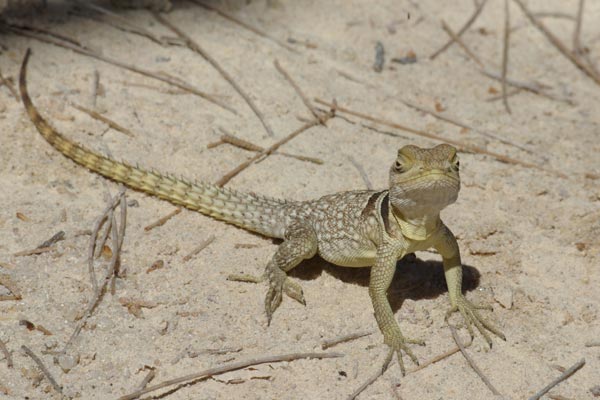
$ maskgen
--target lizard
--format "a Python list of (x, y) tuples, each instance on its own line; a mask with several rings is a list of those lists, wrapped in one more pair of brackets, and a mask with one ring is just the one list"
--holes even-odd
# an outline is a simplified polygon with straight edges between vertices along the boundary
[(483, 317), (478, 310), (492, 307), (473, 304), (462, 292), (462, 265), (457, 239), (440, 218), (440, 211), (457, 200), (460, 187), (459, 161), (456, 148), (445, 143), (427, 149), (408, 144), (399, 149), (396, 159), (389, 169), (389, 188), (381, 191), (366, 190), (342, 192), (307, 201), (282, 200), (220, 187), (206, 182), (193, 183), (182, 178), (143, 169), (100, 154), (72, 141), (54, 129), (36, 109), (28, 93), (26, 78), (27, 65), (30, 55), (28, 50), (21, 65), (19, 85), (22, 100), (29, 118), (46, 141), (66, 157), (94, 172), (132, 188), (262, 235), (283, 240), (268, 263), (262, 276), (236, 275), (229, 279), (256, 282), (268, 281), (268, 288), (264, 304), (268, 323), (281, 303), (284, 294), (304, 305), (304, 295), (300, 285), (286, 275), (302, 261), (318, 255), (332, 264), (348, 267), (371, 267), (368, 293), (372, 303), (375, 318), (388, 349), (383, 365), (385, 371), (395, 354), (403, 376), (405, 372), (402, 351), (418, 366), (418, 361), (408, 344), (425, 344), (422, 340), (407, 338), (402, 333), (387, 297), (387, 292), (395, 272), (397, 261), (407, 254), (432, 248), (442, 256), (450, 303), (446, 319), (456, 312), (461, 313), (472, 338), (476, 327), (491, 348), (490, 332), (505, 340), (501, 331)]

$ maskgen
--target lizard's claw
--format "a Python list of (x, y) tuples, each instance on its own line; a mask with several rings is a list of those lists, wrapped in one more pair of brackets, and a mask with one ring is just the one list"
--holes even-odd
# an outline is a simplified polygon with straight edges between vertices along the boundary
[(304, 305), (305, 303), (303, 291), (300, 285), (289, 278), (284, 271), (277, 269), (267, 274), (267, 276), (269, 283), (269, 288), (265, 300), (265, 310), (267, 315), (268, 323), (269, 325), (274, 312), (282, 302), (282, 293), (284, 293), (293, 299)]
[(382, 367), (383, 372), (387, 369), (395, 353), (396, 354), (402, 375), (405, 376), (406, 372), (402, 356), (402, 352), (403, 350), (418, 367), (419, 363), (417, 358), (407, 344), (415, 344), (423, 346), (425, 345), (424, 340), (416, 339), (404, 338), (399, 332), (388, 337), (384, 338), (384, 343), (389, 346), (389, 350)]
[(446, 314), (445, 319), (447, 323), (450, 317), (453, 313), (458, 312), (462, 315), (465, 320), (467, 328), (472, 339), (474, 336), (473, 324), (484, 338), (490, 347), (492, 347), (492, 341), (488, 331), (489, 331), (504, 340), (506, 340), (505, 335), (497, 328), (481, 316), (478, 310), (486, 310), (493, 311), (492, 307), (489, 305), (476, 305), (471, 302), (461, 295), (454, 306), (451, 307)]

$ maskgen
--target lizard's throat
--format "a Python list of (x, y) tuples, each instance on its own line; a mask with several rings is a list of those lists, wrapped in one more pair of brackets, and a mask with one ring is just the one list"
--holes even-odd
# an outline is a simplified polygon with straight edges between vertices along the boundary
[(395, 221), (399, 226), (403, 236), (413, 240), (425, 240), (438, 230), (441, 225), (441, 220), (438, 212), (422, 213), (414, 213), (405, 214), (392, 204), (391, 210), (390, 211)]

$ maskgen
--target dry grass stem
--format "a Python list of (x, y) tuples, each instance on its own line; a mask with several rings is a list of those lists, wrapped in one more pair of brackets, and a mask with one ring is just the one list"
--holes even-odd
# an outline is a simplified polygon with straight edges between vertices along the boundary
[(577, 55), (576, 51), (569, 50), (564, 43), (547, 28), (544, 23), (534, 16), (531, 12), (525, 5), (522, 0), (514, 0), (533, 25), (549, 40), (551, 44), (555, 46), (566, 58), (596, 83), (600, 85), (600, 75), (593, 68), (588, 65)]
[(60, 241), (65, 239), (65, 232), (63, 231), (59, 231), (50, 238), (42, 243), (36, 248), (42, 248), (49, 247), (55, 244)]
[(51, 384), (55, 391), (60, 394), (63, 399), (67, 397), (63, 393), (61, 387), (50, 373), (41, 360), (41, 359), (26, 346), (22, 344), (21, 348), (37, 365), (38, 367)]
[(373, 331), (362, 331), (359, 332), (348, 334), (335, 338), (322, 341), (321, 346), (322, 350), (325, 350), (338, 344), (343, 343), (354, 340), (370, 335), (374, 333)]
[[(336, 111), (348, 114), (397, 129), (412, 133), (416, 135), (442, 142), (448, 143), (453, 145), (462, 151), (467, 151), (475, 153), (487, 155), (492, 157), (499, 161), (510, 164), (519, 165), (524, 167), (537, 169), (568, 180), (567, 175), (557, 171), (540, 166), (536, 164), (516, 159), (497, 153), (489, 151), (485, 149), (448, 138), (443, 137), (432, 133), (419, 130), (384, 119), (374, 117), (370, 115), (356, 111), (337, 105), (336, 106)], [(328, 106), (333, 106), (333, 104), (317, 98), (315, 101), (320, 104)]]
[(199, 0), (189, 0), (192, 2), (204, 8), (214, 12), (226, 19), (256, 34), (271, 41), (288, 50), (295, 53), (299, 53), (299, 51), (281, 40), (259, 29), (229, 13), (211, 4), (205, 3)]
[(8, 368), (12, 368), (14, 364), (13, 365), (13, 360), (9, 350), (8, 349), (5, 344), (1, 339), (0, 341), (0, 350), (4, 355), (7, 362), (7, 366)]
[(185, 262), (189, 261), (192, 258), (211, 244), (215, 239), (215, 235), (210, 235), (210, 236), (190, 252), (190, 253), (183, 257), (182, 261)]
[(559, 377), (554, 380), (545, 387), (529, 398), (529, 400), (538, 400), (545, 394), (557, 385), (567, 379), (585, 365), (585, 359), (581, 359), (576, 363), (568, 369), (562, 373)]
[(8, 274), (0, 274), (0, 284), (8, 289), (11, 293), (11, 295), (0, 295), (0, 301), (13, 300), (21, 300), (22, 296), (20, 290)]
[(356, 168), (364, 182), (366, 187), (369, 191), (373, 189), (373, 185), (370, 180), (366, 172), (361, 164), (351, 156), (347, 156), (348, 161)]
[(46, 31), (44, 34), (36, 33), (37, 29), (26, 26), (19, 26), (3, 23), (2, 25), (9, 31), (19, 35), (35, 39), (45, 43), (48, 43), (71, 50), (75, 52), (110, 64), (130, 71), (147, 77), (155, 79), (179, 88), (196, 95), (220, 107), (237, 115), (237, 111), (230, 106), (222, 102), (213, 95), (208, 94), (178, 79), (174, 79), (164, 75), (140, 68), (132, 64), (128, 64), (113, 58), (95, 52), (79, 44), (73, 40), (67, 40), (63, 38), (59, 40), (52, 38), (60, 35), (50, 33)]
[(295, 81), (289, 74), (281, 65), (278, 60), (274, 60), (274, 64), (279, 73), (284, 77), (293, 88), (306, 106), (314, 117), (323, 123), (322, 119), (323, 115), (318, 113), (314, 106), (307, 97), (302, 90)]
[(501, 396), (501, 393), (493, 386), (489, 380), (483, 373), (475, 363), (473, 359), (467, 354), (465, 347), (459, 337), (457, 333), (455, 328), (451, 325), (449, 325), (453, 338), (460, 350), (462, 354), (468, 363), (494, 395)]
[(585, 0), (579, 0), (574, 31), (573, 36), (573, 41), (572, 45), (573, 47), (573, 51), (577, 54), (582, 54), (582, 47), (580, 41), (582, 23), (583, 13), (584, 6)]
[(228, 364), (218, 367), (208, 369), (200, 372), (187, 375), (160, 383), (121, 397), (117, 400), (132, 400), (144, 394), (158, 390), (167, 387), (183, 383), (192, 383), (197, 380), (224, 373), (245, 368), (256, 365), (268, 363), (284, 362), (288, 362), (300, 359), (318, 359), (342, 357), (344, 354), (336, 353), (293, 353), (283, 355), (269, 356), (238, 362)]
[(442, 22), (442, 27), (447, 34), (451, 37), (453, 41), (457, 43), (465, 52), (469, 57), (471, 59), (479, 65), (479, 67), (484, 68), (484, 64), (482, 62), (464, 43), (460, 38), (447, 24), (443, 19)]
[(185, 42), (187, 47), (201, 56), (218, 71), (221, 75), (238, 93), (245, 101), (260, 121), (269, 136), (273, 137), (274, 133), (272, 129), (265, 119), (264, 114), (260, 111), (251, 98), (239, 85), (231, 75), (204, 49), (188, 35), (181, 30), (164, 17), (158, 13), (154, 12), (153, 15), (157, 21), (169, 29)]
[[(242, 163), (219, 179), (216, 183), (216, 185), (221, 187), (228, 183), (231, 179), (247, 168), (258, 160), (271, 154), (284, 144), (288, 142), (303, 132), (313, 127), (321, 124), (321, 120), (314, 120), (305, 124), (271, 146), (265, 149), (248, 160)], [(325, 115), (327, 116), (326, 120), (335, 116), (333, 111)]]
[(20, 251), (12, 255), (16, 257), (42, 254), (53, 250), (55, 249), (54, 245), (49, 247), (44, 247), (27, 250)]
[(502, 59), (502, 68), (501, 72), (502, 76), (501, 82), (502, 84), (502, 91), (503, 103), (507, 112), (507, 113), (511, 114), (511, 110), (508, 103), (507, 92), (507, 84), (506, 80), (508, 69), (509, 56), (510, 40), (510, 18), (509, 5), (508, 0), (504, 0), (504, 16), (505, 14), (504, 23), (503, 48)]
[(20, 98), (15, 88), (12, 83), (8, 79), (3, 76), (1, 69), (0, 70), (0, 84), (6, 86), (13, 96), (18, 101), (16, 102), (20, 102)]
[[(459, 37), (465, 32), (466, 32), (479, 16), (483, 8), (487, 1), (488, 0), (482, 0), (476, 7), (474, 12), (466, 22), (459, 30), (456, 35)], [(429, 58), (433, 60), (440, 54), (446, 50), (456, 41), (452, 37), (448, 42), (444, 44), (441, 48), (434, 52)]]
[(143, 228), (146, 232), (163, 225), (172, 218), (178, 214), (182, 212), (182, 207), (178, 207), (168, 214), (160, 218), (156, 221)]
[(91, 117), (102, 122), (106, 124), (111, 128), (124, 134), (130, 137), (135, 137), (135, 135), (128, 129), (124, 127), (110, 119), (104, 116), (99, 113), (72, 102), (71, 101), (70, 105), (80, 111), (85, 113)]

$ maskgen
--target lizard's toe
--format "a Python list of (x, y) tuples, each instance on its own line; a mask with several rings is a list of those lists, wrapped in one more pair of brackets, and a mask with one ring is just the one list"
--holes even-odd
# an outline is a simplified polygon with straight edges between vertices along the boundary
[(289, 278), (287, 278), (284, 283), (283, 289), (286, 295), (303, 305), (307, 305), (306, 304), (302, 288), (299, 284), (293, 281)]

